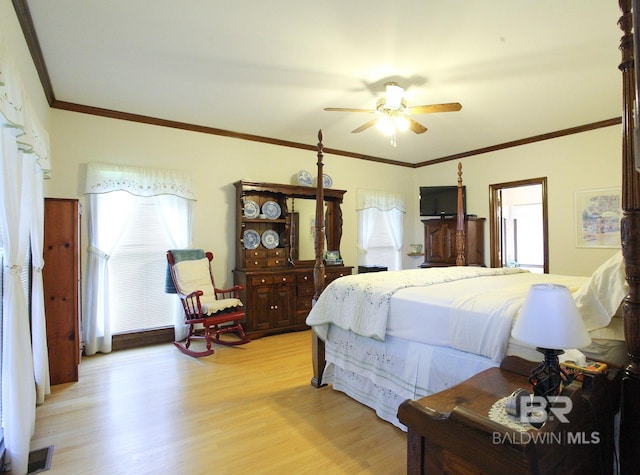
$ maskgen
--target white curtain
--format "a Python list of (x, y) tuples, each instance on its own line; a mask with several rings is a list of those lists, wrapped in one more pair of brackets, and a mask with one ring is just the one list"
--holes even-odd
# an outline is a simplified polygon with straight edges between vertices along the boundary
[(380, 213), (384, 213), (386, 218), (384, 221), (388, 223), (390, 232), (393, 238), (395, 248), (398, 255), (395, 260), (399, 268), (399, 254), (402, 247), (403, 231), (403, 219), (405, 211), (405, 199), (403, 194), (372, 190), (357, 190), (356, 202), (356, 209), (358, 217), (358, 263), (362, 265), (367, 263), (366, 256), (369, 246), (371, 237), (375, 229), (376, 223), (380, 222)]
[[(2, 420), (6, 450), (14, 474), (27, 474), (30, 441), (35, 425), (36, 401), (41, 402), (49, 391), (48, 361), (41, 275), (39, 271), (42, 267), (43, 189), (42, 177), (49, 171), (49, 150), (47, 132), (41, 127), (24, 92), (16, 67), (4, 40), (0, 34), (0, 230), (4, 251), (2, 303), (3, 342), (2, 349)], [(28, 307), (28, 290), (22, 284), (21, 276), (26, 272), (25, 265), (30, 242), (33, 254), (34, 277), (31, 291), (33, 319), (30, 327)]]
[[(167, 228), (171, 230), (171, 219), (178, 215), (187, 216), (190, 230), (192, 202), (196, 199), (193, 189), (193, 177), (186, 172), (175, 170), (151, 169), (101, 163), (88, 164), (85, 192), (88, 196), (89, 208), (89, 249), (87, 267), (87, 286), (83, 316), (83, 334), (85, 342), (85, 353), (91, 355), (97, 352), (107, 353), (111, 351), (112, 332), (109, 317), (111, 296), (109, 290), (109, 258), (121, 238), (129, 217), (128, 211), (133, 207), (126, 204), (134, 196), (162, 196), (167, 206), (168, 213), (165, 217)], [(184, 321), (176, 317), (175, 322), (176, 335), (184, 335)], [(189, 247), (191, 238), (189, 232), (189, 242), (177, 242), (174, 232), (169, 232), (175, 242), (176, 247)]]
[[(125, 193), (118, 193), (108, 197), (112, 200), (120, 200), (117, 204), (113, 201), (107, 202), (104, 196), (97, 194), (88, 195), (88, 229), (89, 243), (88, 250), (86, 288), (82, 318), (83, 336), (85, 343), (85, 354), (92, 355), (97, 352), (108, 353), (112, 351), (112, 337), (110, 321), (108, 317), (110, 313), (109, 276), (109, 268), (108, 264), (109, 256), (121, 237), (127, 223), (132, 206), (126, 202), (131, 201), (132, 195)], [(99, 229), (101, 221), (105, 229)]]
[(46, 395), (50, 394), (50, 381), (46, 325), (42, 270), (45, 263), (43, 257), (44, 233), (44, 211), (43, 180), (43, 172), (34, 160), (29, 160), (27, 172), (31, 177), (30, 184), (32, 192), (28, 193), (32, 198), (30, 229), (32, 268), (32, 285), (31, 300), (32, 338), (34, 366), (34, 374), (36, 383), (37, 403), (42, 405)]
[[(192, 210), (193, 200), (189, 200), (173, 195), (163, 195), (158, 198), (162, 198), (163, 218), (163, 223), (167, 232), (170, 237), (173, 249), (177, 249), (188, 248), (192, 240)], [(187, 337), (188, 327), (185, 323), (182, 306), (178, 299), (175, 299), (174, 321), (175, 337), (175, 341), (182, 341)], [(174, 223), (185, 222), (185, 217), (187, 224), (187, 234), (181, 226), (176, 226)]]

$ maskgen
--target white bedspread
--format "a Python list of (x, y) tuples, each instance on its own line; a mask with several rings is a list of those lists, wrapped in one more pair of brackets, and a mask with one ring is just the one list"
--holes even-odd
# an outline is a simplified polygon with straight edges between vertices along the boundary
[(391, 297), (397, 290), (408, 287), (427, 286), (452, 281), (492, 275), (504, 275), (528, 272), (518, 268), (493, 268), (456, 266), (442, 268), (420, 269), (374, 273), (368, 273), (342, 277), (330, 283), (315, 304), (306, 320), (307, 325), (312, 326), (320, 338), (326, 340), (329, 324), (334, 324), (343, 329), (352, 331), (359, 335), (384, 341), (386, 332)]
[(518, 313), (524, 302), (532, 283), (553, 283), (566, 286), (573, 294), (579, 289), (586, 279), (582, 277), (542, 274), (531, 274), (516, 277), (510, 284), (500, 288), (490, 290), (484, 289), (466, 293), (453, 302), (450, 310), (449, 333), (449, 343), (452, 348), (488, 357), (497, 362), (501, 362), (506, 353), (512, 327)]

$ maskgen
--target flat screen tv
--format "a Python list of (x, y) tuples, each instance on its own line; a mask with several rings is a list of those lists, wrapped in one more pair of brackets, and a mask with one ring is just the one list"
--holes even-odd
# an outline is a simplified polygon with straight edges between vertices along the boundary
[[(440, 216), (440, 217), (457, 215), (457, 186), (426, 186), (420, 188), (420, 217), (427, 217)], [(463, 211), (466, 216), (466, 187), (462, 186), (463, 207)]]

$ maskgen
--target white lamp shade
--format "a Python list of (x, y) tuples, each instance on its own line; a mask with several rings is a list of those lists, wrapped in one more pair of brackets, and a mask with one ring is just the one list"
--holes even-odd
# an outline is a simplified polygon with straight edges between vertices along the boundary
[(550, 349), (566, 349), (579, 348), (589, 345), (591, 341), (574, 300), (568, 288), (562, 285), (550, 284), (533, 284), (530, 289), (520, 313), (512, 330), (512, 337), (531, 346)]

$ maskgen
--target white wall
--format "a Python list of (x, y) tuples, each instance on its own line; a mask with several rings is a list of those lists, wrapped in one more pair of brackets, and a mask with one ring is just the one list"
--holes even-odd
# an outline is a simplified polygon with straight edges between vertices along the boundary
[[(621, 186), (621, 126), (613, 126), (582, 133), (462, 159), (463, 169), (463, 181), (467, 188), (467, 209), (469, 213), (487, 218), (485, 233), (485, 259), (489, 261), (489, 235), (488, 228), (489, 206), (489, 185), (546, 176), (548, 189), (549, 233), (549, 251), (550, 273), (582, 275), (589, 275), (598, 265), (615, 252), (613, 249), (576, 248), (576, 228), (574, 204), (574, 192), (583, 190)], [(457, 160), (417, 169), (415, 175), (416, 186), (425, 185), (457, 184)], [(415, 240), (421, 236), (421, 230), (418, 226), (415, 231)]]
[[(53, 169), (48, 196), (82, 198), (86, 164), (91, 161), (102, 161), (147, 167), (174, 168), (194, 171), (199, 199), (195, 207), (194, 246), (213, 250), (216, 254), (215, 270), (221, 285), (224, 279), (231, 283), (231, 271), (234, 267), (234, 182), (241, 179), (288, 184), (299, 169), (305, 169), (315, 174), (316, 154), (313, 152), (81, 114), (53, 109), (51, 134)], [(548, 176), (550, 259), (551, 273), (588, 275), (614, 251), (610, 249), (578, 249), (575, 243), (574, 192), (580, 190), (620, 186), (621, 129), (615, 126), (463, 159), (463, 179), (467, 188), (468, 212), (484, 217), (489, 217), (489, 184)], [(408, 206), (405, 221), (403, 268), (413, 268), (420, 264), (420, 259), (406, 256), (409, 244), (423, 242), (422, 227), (418, 214), (418, 187), (422, 185), (455, 184), (457, 179), (457, 161), (415, 169), (382, 164), (326, 154), (324, 171), (332, 176), (335, 188), (347, 190), (343, 207), (344, 228), (341, 250), (346, 264), (356, 265), (357, 226), (355, 208), (356, 189), (362, 188), (383, 190), (405, 194)], [(489, 259), (488, 218), (485, 233), (487, 263)], [(317, 131), (310, 131), (309, 144), (315, 144)], [(330, 148), (330, 138), (325, 137), (326, 146)]]
[[(302, 168), (316, 175), (316, 152), (289, 148), (100, 117), (53, 109), (51, 135), (53, 170), (47, 197), (83, 198), (86, 164), (90, 162), (109, 162), (136, 166), (192, 170), (196, 175), (196, 189), (198, 200), (194, 208), (194, 246), (212, 250), (216, 255), (214, 267), (218, 283), (231, 282), (231, 271), (234, 267), (235, 193), (233, 183), (241, 179), (277, 183), (292, 183), (292, 177)], [(325, 154), (323, 171), (333, 178), (333, 188), (347, 190), (342, 208), (344, 223), (341, 249), (345, 264), (356, 265), (357, 228), (355, 207), (356, 189), (361, 188), (382, 190), (405, 194), (410, 205), (406, 216), (415, 216), (414, 203), (409, 194), (415, 187), (412, 169)], [(413, 236), (415, 222), (408, 218), (405, 225), (405, 236)], [(317, 130), (310, 130), (308, 143), (314, 145), (317, 141)], [(87, 242), (85, 222), (83, 240)], [(330, 147), (329, 138), (325, 137), (326, 146)], [(415, 262), (409, 261), (414, 268)]]

